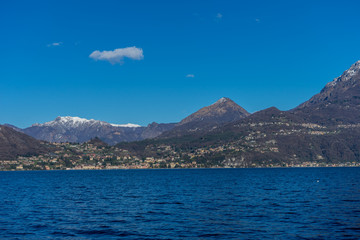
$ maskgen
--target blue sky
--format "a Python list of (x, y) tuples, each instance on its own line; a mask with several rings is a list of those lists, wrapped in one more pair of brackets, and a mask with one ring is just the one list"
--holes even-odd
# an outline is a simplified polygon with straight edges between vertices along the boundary
[[(144, 1), (14, 1), (6, 0), (0, 2), (0, 79), (1, 83), (0, 100), (1, 114), (0, 123), (9, 123), (22, 127), (51, 120), (58, 116), (76, 116), (101, 120), (116, 123), (134, 123), (145, 125), (151, 122), (176, 122), (202, 107), (211, 104), (221, 97), (229, 97), (251, 113), (273, 106), (286, 110), (293, 108), (321, 90), (323, 86), (360, 59), (359, 1)], [(125, 54), (121, 62), (113, 63), (88, 57), (95, 51), (110, 51), (133, 46), (143, 51), (136, 60)]]

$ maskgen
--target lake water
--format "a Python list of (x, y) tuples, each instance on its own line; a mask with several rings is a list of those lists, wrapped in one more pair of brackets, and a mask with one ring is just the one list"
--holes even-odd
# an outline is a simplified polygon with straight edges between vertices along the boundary
[(360, 168), (294, 168), (292, 169), (195, 169), (163, 170), (112, 170), (90, 171), (48, 171), (0, 172), (0, 239), (360, 239)]

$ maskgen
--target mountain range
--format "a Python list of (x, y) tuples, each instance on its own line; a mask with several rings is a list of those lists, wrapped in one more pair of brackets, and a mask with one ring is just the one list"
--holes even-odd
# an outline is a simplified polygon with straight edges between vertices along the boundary
[(158, 138), (141, 142), (125, 143), (119, 143), (117, 148), (130, 150), (134, 155), (146, 157), (150, 156), (155, 157), (159, 155), (157, 150), (165, 145), (173, 148), (174, 157), (190, 156), (192, 160), (204, 162), (204, 166), (246, 167), (257, 166), (268, 166), (272, 164), (278, 166), (285, 166), (289, 164), (299, 164), (305, 162), (341, 163), (346, 162), (360, 162), (360, 60), (354, 64), (340, 76), (327, 84), (319, 93), (297, 107), (288, 111), (281, 111), (274, 107), (259, 111), (241, 119), (212, 128), (198, 131), (179, 136), (173, 136), (169, 138)]
[(111, 145), (121, 142), (125, 142), (138, 141), (151, 138), (160, 137), (179, 136), (196, 131), (206, 129), (226, 123), (238, 120), (249, 115), (247, 111), (228, 98), (221, 98), (212, 105), (205, 107), (185, 118), (180, 123), (161, 123), (159, 124), (154, 122), (145, 127), (134, 124), (113, 124), (102, 121), (92, 119), (88, 120), (83, 118), (66, 116), (64, 117), (57, 117), (55, 120), (41, 124), (37, 123), (25, 129), (21, 129), (9, 124), (7, 126), (40, 140), (51, 142), (75, 142), (79, 143), (86, 142), (93, 138), (97, 137), (103, 141)]
[(86, 142), (93, 138), (97, 137), (107, 143), (112, 145), (124, 141), (136, 141), (148, 138), (152, 138), (158, 136), (163, 132), (171, 129), (175, 124), (162, 124), (152, 123), (145, 127), (134, 124), (125, 124), (121, 125), (117, 124), (113, 124), (102, 121), (91, 119), (90, 120), (83, 118), (66, 116), (61, 118), (60, 116), (52, 121), (41, 124), (37, 123), (27, 128), (21, 129), (9, 124), (4, 124), (14, 129), (40, 140), (51, 142), (75, 142), (79, 143)]
[[(173, 152), (182, 156), (191, 156), (199, 161), (210, 161), (209, 166), (216, 160), (217, 165), (236, 167), (248, 167), (254, 164), (261, 166), (265, 161), (276, 164), (283, 164), (307, 161), (360, 161), (360, 60), (341, 75), (330, 82), (317, 94), (307, 101), (288, 111), (281, 111), (273, 107), (251, 114), (228, 98), (222, 98), (210, 105), (199, 110), (177, 123), (152, 123), (145, 127), (133, 124), (121, 125), (112, 124), (96, 120), (91, 120), (75, 117), (58, 117), (53, 121), (41, 124), (35, 124), (23, 130), (10, 125), (0, 127), (4, 129), (4, 139), (17, 139), (15, 145), (9, 140), (4, 145), (21, 155), (26, 154), (38, 154), (46, 149), (40, 140), (50, 142), (85, 142), (97, 137), (98, 141), (102, 141), (140, 157), (160, 157), (163, 153), (159, 152), (160, 146), (166, 145), (175, 150)], [(200, 149), (208, 154), (199, 156), (193, 153)], [(22, 144), (33, 146), (29, 149), (21, 148)], [(2, 151), (7, 151), (5, 146)]]

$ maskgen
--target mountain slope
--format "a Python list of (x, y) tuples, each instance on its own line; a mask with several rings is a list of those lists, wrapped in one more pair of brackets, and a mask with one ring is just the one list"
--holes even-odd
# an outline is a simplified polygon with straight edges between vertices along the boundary
[(167, 131), (172, 130), (176, 125), (176, 123), (158, 123), (154, 122), (150, 124), (147, 124), (149, 125), (145, 128), (144, 128), (139, 138), (139, 140), (155, 138), (156, 137)]
[(49, 147), (45, 144), (23, 133), (17, 131), (9, 127), (0, 124), (0, 160), (14, 160), (17, 156), (28, 155), (38, 155), (49, 151)]
[(343, 74), (327, 84), (321, 91), (320, 93), (315, 95), (309, 100), (303, 103), (291, 111), (298, 115), (302, 116), (310, 122), (328, 124), (353, 124), (360, 123), (360, 61), (357, 61), (347, 70)]
[(178, 125), (185, 125), (185, 124), (198, 122), (205, 123), (210, 122), (208, 123), (220, 124), (228, 122), (232, 122), (240, 119), (250, 115), (247, 111), (230, 99), (223, 97), (213, 104), (202, 108), (196, 112), (183, 119)]
[(172, 130), (164, 132), (159, 138), (166, 138), (180, 136), (184, 135), (191, 134), (201, 131), (206, 131), (210, 129), (230, 122), (234, 122), (250, 115), (247, 111), (230, 99), (228, 98), (221, 98), (216, 102), (212, 105), (201, 108), (201, 109), (185, 118), (172, 129)]

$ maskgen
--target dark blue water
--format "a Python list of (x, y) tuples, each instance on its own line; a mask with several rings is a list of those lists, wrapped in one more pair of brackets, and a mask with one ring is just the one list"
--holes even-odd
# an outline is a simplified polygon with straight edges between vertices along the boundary
[(213, 169), (191, 170), (129, 170), (97, 171), (56, 171), (0, 172), (0, 239), (216, 239), (360, 239), (360, 168), (303, 168), (301, 169)]

